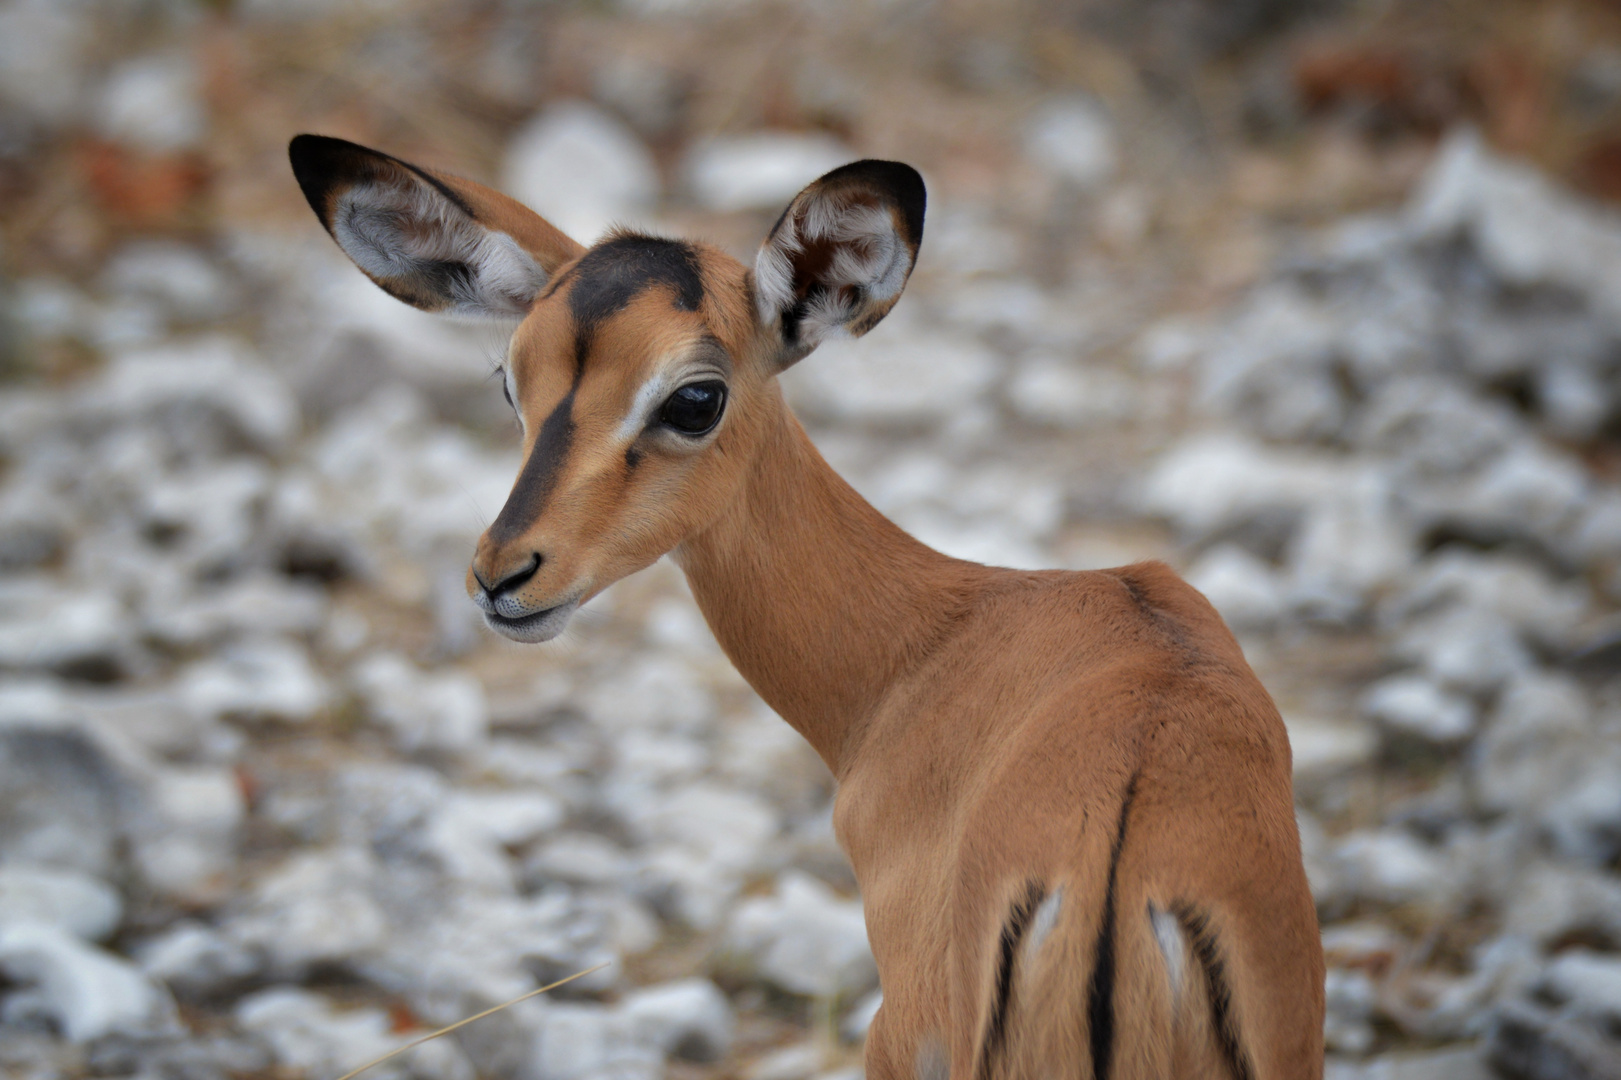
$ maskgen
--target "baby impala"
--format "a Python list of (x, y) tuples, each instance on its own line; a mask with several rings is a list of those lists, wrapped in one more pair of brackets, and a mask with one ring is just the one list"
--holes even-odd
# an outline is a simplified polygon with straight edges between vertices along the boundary
[(515, 326), (504, 366), (505, 389), (523, 425), (524, 463), (504, 507), (477, 544), (466, 586), (493, 630), (519, 642), (556, 637), (581, 603), (668, 553), (682, 569), (718, 642), (759, 695), (814, 746), (838, 781), (834, 826), (858, 878), (885, 996), (865, 1046), (869, 1080), (991, 1080), (1002, 1078), (1309, 1080), (1323, 1073), (1323, 960), (1294, 819), (1289, 744), (1277, 711), (1214, 609), (1166, 566), (1153, 562), (1094, 572), (1016, 571), (951, 559), (914, 540), (868, 505), (825, 463), (784, 401), (776, 376), (830, 338), (865, 334), (897, 303), (923, 239), (925, 188), (914, 169), (868, 159), (828, 172), (788, 204), (749, 267), (704, 244), (617, 231), (587, 249), (517, 202), (487, 188), (338, 139), (301, 135), (289, 147), (294, 174), (321, 223), (361, 270), (389, 294), (424, 310), (508, 320)]

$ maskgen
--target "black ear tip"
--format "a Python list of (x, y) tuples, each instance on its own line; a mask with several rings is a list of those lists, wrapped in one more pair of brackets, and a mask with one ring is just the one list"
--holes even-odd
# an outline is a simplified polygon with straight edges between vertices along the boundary
[(819, 185), (845, 183), (866, 185), (880, 190), (901, 209), (914, 245), (921, 241), (926, 203), (926, 186), (920, 173), (910, 165), (900, 162), (875, 159), (864, 159), (839, 167), (826, 174), (818, 181)]

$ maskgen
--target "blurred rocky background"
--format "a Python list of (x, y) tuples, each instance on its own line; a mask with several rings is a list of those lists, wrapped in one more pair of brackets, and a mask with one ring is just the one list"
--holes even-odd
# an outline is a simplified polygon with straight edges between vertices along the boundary
[(1006, 565), (1096, 567), (1159, 556), (1184, 570), (1227, 616), (1291, 726), (1301, 833), (1325, 931), (1332, 1080), (1621, 1077), (1621, 213), (1621, 6), (1598, 0), (807, 0), (212, 0), (0, 0), (0, 1076), (324, 1080), (442, 1024), (597, 962), (607, 969), (379, 1067), (378, 1078), (855, 1080), (877, 989), (853, 881), (830, 833), (830, 780), (812, 753), (733, 674), (668, 564), (615, 586), (553, 646), (520, 649), (483, 631), (461, 585), (472, 542), (515, 477), (518, 433), (492, 376), (500, 338), (419, 315), (378, 292), (344, 261), (300, 200), (283, 148), (299, 130), (341, 135), (503, 187), (585, 241), (614, 221), (710, 239), (744, 257), (804, 181), (857, 155), (907, 159), (930, 181), (928, 235), (907, 297), (863, 342), (825, 347), (787, 378), (823, 451), (879, 508), (944, 551)]

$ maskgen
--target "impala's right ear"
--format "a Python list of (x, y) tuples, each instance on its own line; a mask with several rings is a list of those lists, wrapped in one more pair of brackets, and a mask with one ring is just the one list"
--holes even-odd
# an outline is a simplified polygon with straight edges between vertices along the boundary
[(760, 248), (755, 266), (755, 291), (758, 314), (764, 326), (780, 335), (779, 369), (791, 365), (830, 337), (860, 337), (878, 323), (896, 303), (913, 267), (922, 238), (926, 196), (922, 176), (904, 163), (864, 159), (831, 171), (807, 187), (788, 206)]
[(293, 138), (288, 149), (294, 175), (322, 225), (362, 271), (388, 293), (420, 309), (464, 316), (514, 318), (523, 316), (555, 270), (584, 253), (584, 248), (514, 199), (469, 181), (415, 166), (368, 148), (335, 138), (303, 134)]

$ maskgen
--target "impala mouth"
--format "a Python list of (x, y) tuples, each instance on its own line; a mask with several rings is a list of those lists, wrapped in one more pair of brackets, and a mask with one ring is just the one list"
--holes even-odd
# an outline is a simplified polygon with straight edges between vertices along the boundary
[(579, 605), (576, 599), (521, 616), (511, 617), (489, 610), (484, 611), (484, 619), (490, 628), (505, 637), (521, 643), (538, 643), (550, 640), (560, 634)]

